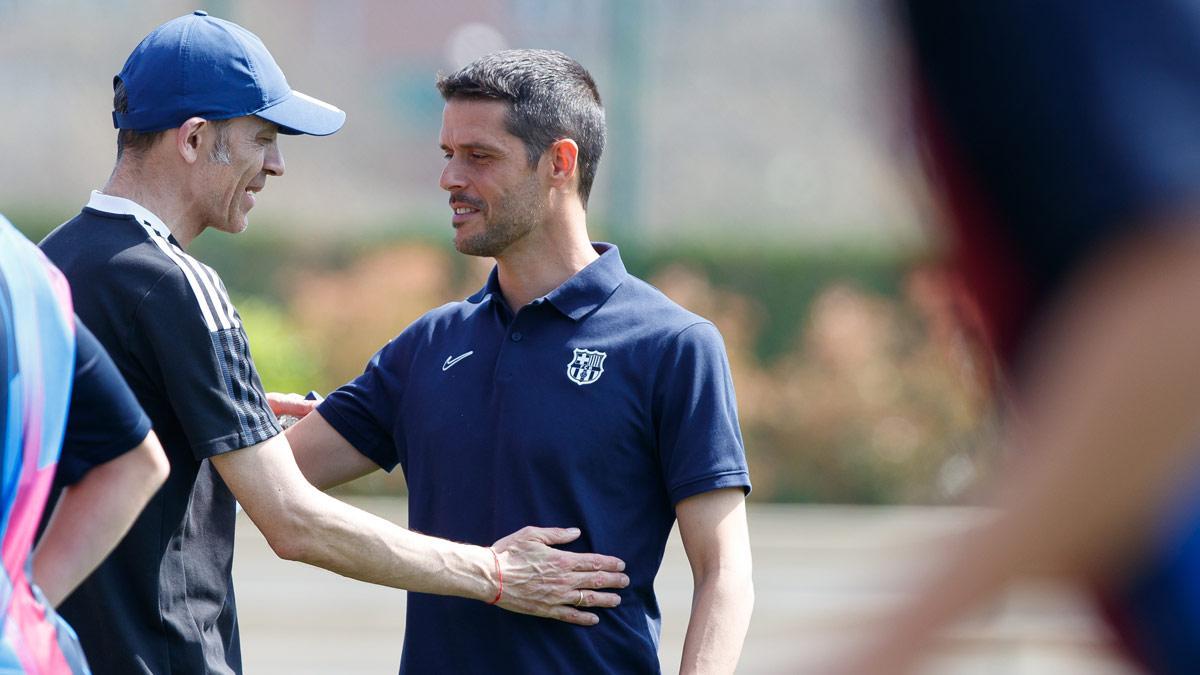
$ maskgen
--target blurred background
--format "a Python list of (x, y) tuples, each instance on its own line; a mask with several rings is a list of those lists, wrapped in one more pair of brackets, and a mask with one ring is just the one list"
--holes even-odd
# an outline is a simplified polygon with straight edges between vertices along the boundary
[[(203, 234), (189, 252), (220, 271), (246, 323), (256, 362), (268, 390), (327, 392), (356, 375), (374, 351), (430, 307), (467, 296), (482, 284), (492, 263), (454, 253), (445, 194), (436, 186), (443, 161), (437, 141), (442, 106), (433, 78), (506, 46), (554, 48), (569, 53), (592, 72), (606, 104), (610, 135), (588, 212), (593, 237), (617, 243), (630, 270), (718, 325), (728, 344), (754, 485), (751, 519), (759, 570), (759, 610), (747, 647), (746, 672), (786, 672), (814, 649), (791, 632), (832, 636), (899, 592), (904, 577), (869, 583), (889, 555), (918, 559), (923, 546), (975, 516), (960, 507), (997, 462), (991, 360), (958, 321), (966, 307), (939, 266), (905, 107), (904, 55), (890, 34), (887, 4), (876, 0), (658, 0), (252, 1), (0, 0), (0, 210), (35, 241), (76, 213), (112, 168), (111, 82), (134, 44), (159, 23), (198, 8), (245, 25), (263, 38), (295, 88), (347, 110), (347, 126), (330, 138), (284, 137), (286, 177), (270, 180), (243, 235)], [(1079, 672), (1106, 672), (1105, 639), (1073, 596), (1055, 591), (1031, 595), (1052, 601), (1001, 604), (976, 619), (975, 642), (949, 642), (976, 660), (947, 661), (947, 672), (1072, 672), (1006, 652), (1083, 655)], [(320, 634), (334, 615), (277, 609), (291, 585), (266, 596), (252, 554), (265, 556), (258, 538), (237, 559), (249, 672), (331, 672), (293, 640), (300, 615)], [(388, 604), (336, 612), (337, 622), (385, 615), (380, 663), (395, 665), (398, 647), (396, 596), (309, 570), (296, 584), (336, 583), (330, 595)], [(365, 478), (343, 492), (402, 520), (400, 473)], [(690, 596), (684, 587), (674, 618), (668, 601), (663, 665), (673, 667)], [(283, 626), (280, 649), (259, 652), (253, 633)], [(263, 562), (266, 578), (287, 563)], [(837, 576), (861, 567), (862, 579)]]
[[(900, 104), (903, 83), (882, 2), (653, 2), (574, 0), (483, 0), (468, 2), (288, 0), (202, 3), (210, 13), (242, 23), (262, 37), (296, 88), (346, 109), (349, 122), (332, 138), (284, 137), (285, 177), (270, 180), (243, 236), (206, 232), (190, 250), (221, 273), (249, 327), (256, 361), (268, 389), (326, 392), (355, 376), (372, 353), (423, 311), (474, 292), (485, 280), (491, 261), (465, 259), (453, 251), (446, 194), (437, 187), (443, 160), (437, 141), (442, 104), (433, 79), (495, 49), (518, 46), (563, 49), (591, 70), (605, 100), (610, 129), (588, 216), (594, 238), (617, 242), (630, 269), (719, 326), (729, 345), (758, 501), (935, 504), (958, 498), (979, 468), (986, 397), (967, 339), (955, 329), (953, 300), (928, 261), (934, 257), (912, 196), (920, 183)], [(155, 25), (193, 9), (195, 2), (0, 1), (0, 90), (8, 92), (0, 114), (0, 210), (35, 240), (74, 214), (111, 171), (115, 150), (110, 84), (133, 46)]]

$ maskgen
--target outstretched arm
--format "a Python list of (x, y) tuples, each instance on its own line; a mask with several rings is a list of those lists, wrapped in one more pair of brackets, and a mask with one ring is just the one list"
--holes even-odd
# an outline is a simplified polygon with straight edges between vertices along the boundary
[(746, 518), (743, 488), (727, 488), (699, 494), (682, 500), (675, 506), (681, 537), (693, 572), (694, 592), (690, 619), (685, 639), (680, 674), (711, 673), (732, 673), (736, 668), (753, 609), (754, 597), (750, 546)]
[(1192, 443), (1200, 432), (1200, 312), (1200, 237), (1192, 223), (1177, 223), (1128, 242), (1084, 271), (1034, 344), (1033, 359), (1018, 405), (1023, 419), (1009, 425), (1009, 442), (1021, 450), (1022, 462), (999, 480), (998, 517), (955, 540), (942, 564), (906, 606), (885, 621), (881, 637), (850, 666), (836, 672), (883, 674), (908, 672), (935, 631), (971, 605), (991, 596), (1018, 574), (1061, 574), (1083, 579), (1111, 578), (1126, 569), (1152, 529), (1153, 517), (1183, 476), (1194, 470), (1197, 459)]
[(289, 407), (270, 398), (275, 395), (268, 394), (272, 410), (302, 418), (285, 432), (297, 464), (306, 479), (319, 489), (325, 490), (371, 473), (380, 468), (376, 463), (361, 453), (330, 425), (319, 412), (309, 413), (318, 402), (296, 398)]
[[(358, 455), (319, 415), (310, 415), (292, 429), (258, 445), (214, 457), (211, 461), (279, 557), (308, 563), (360, 580), (419, 592), (466, 597), (490, 603), (501, 590), (495, 562), (499, 561), (504, 586), (498, 606), (514, 611), (585, 625), (597, 623), (598, 616), (574, 608), (580, 589), (585, 589), (585, 607), (611, 607), (620, 603), (619, 595), (596, 590), (622, 588), (628, 584), (623, 561), (606, 555), (573, 553), (550, 548), (577, 539), (579, 531), (554, 528), (527, 528), (502, 539), (489, 548), (456, 543), (413, 532), (326, 495), (311, 484), (298, 465), (288, 440), (295, 437), (299, 454), (317, 482), (323, 485), (347, 480), (347, 471), (340, 469), (320, 475), (319, 441), (332, 432), (340, 442), (331, 444), (335, 453), (358, 467), (346, 450)], [(339, 467), (344, 465), (338, 460), (328, 460)]]

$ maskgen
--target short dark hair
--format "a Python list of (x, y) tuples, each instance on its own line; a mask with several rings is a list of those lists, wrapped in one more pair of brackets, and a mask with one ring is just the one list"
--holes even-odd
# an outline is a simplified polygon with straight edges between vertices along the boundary
[[(117, 160), (121, 158), (126, 151), (130, 151), (134, 153), (141, 153), (149, 149), (164, 132), (140, 132), (129, 129), (119, 129), (117, 136)], [(116, 112), (121, 113), (128, 113), (128, 95), (124, 84), (120, 77), (114, 77), (113, 87), (114, 91), (113, 105)]]
[[(168, 130), (153, 132), (140, 132), (129, 129), (119, 129), (117, 137), (117, 160), (127, 151), (137, 154), (148, 150)], [(216, 161), (228, 164), (229, 160), (228, 131), (227, 127), (229, 120), (210, 120), (216, 132), (215, 142), (210, 156)], [(128, 113), (128, 96), (125, 86), (119, 77), (114, 77), (114, 111), (121, 113)]]
[(556, 141), (567, 138), (574, 140), (579, 148), (579, 193), (585, 209), (606, 139), (605, 114), (599, 93), (592, 77), (584, 67), (561, 52), (549, 50), (500, 50), (481, 58), (450, 75), (439, 74), (435, 84), (446, 102), (458, 98), (506, 100), (510, 105), (506, 129), (524, 142), (531, 167), (535, 166), (543, 153)]

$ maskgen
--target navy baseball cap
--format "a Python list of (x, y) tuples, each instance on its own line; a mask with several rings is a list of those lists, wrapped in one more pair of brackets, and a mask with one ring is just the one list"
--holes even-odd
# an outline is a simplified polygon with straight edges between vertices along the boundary
[(155, 132), (177, 127), (193, 115), (215, 121), (254, 114), (278, 125), (282, 134), (330, 135), (340, 129), (345, 121), (345, 113), (334, 106), (291, 89), (283, 73), (261, 40), (251, 32), (234, 23), (210, 16), (202, 10), (163, 23), (140, 42), (129, 56), (117, 78), (124, 84), (128, 97), (128, 108), (126, 113), (113, 112), (114, 127), (142, 132)]

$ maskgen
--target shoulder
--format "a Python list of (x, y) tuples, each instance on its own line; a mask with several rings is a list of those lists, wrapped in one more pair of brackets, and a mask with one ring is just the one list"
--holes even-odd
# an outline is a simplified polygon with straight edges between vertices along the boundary
[(652, 339), (666, 346), (678, 340), (682, 335), (710, 337), (720, 341), (720, 334), (708, 319), (685, 308), (669, 298), (661, 291), (644, 280), (628, 275), (609, 301), (613, 305), (605, 309), (644, 334), (646, 338)]
[(449, 302), (426, 312), (413, 321), (391, 340), (377, 353), (376, 358), (385, 360), (399, 357), (404, 354), (411, 354), (425, 347), (431, 346), (448, 337), (470, 329), (471, 324), (477, 319), (484, 303), (478, 303), (467, 300)]
[[(167, 262), (156, 267), (161, 273), (153, 287), (148, 290), (148, 298), (152, 297), (160, 307), (164, 303), (180, 303), (173, 306), (178, 313), (200, 317), (210, 332), (240, 328), (241, 321), (222, 281), (215, 270), (189, 255), (181, 249), (167, 241), (163, 240), (154, 242), (165, 255)], [(195, 311), (182, 311), (188, 309)]]
[(85, 208), (81, 213), (56, 228), (40, 242), (39, 246), (47, 256), (76, 283), (89, 283), (88, 277), (95, 275), (101, 280), (128, 281), (130, 276), (139, 279), (157, 279), (173, 265), (169, 256), (153, 242), (149, 230), (131, 216), (106, 213)]
[(70, 248), (74, 245), (85, 243), (93, 245), (134, 245), (148, 239), (146, 232), (141, 224), (133, 216), (122, 214), (111, 214), (86, 207), (74, 217), (60, 225), (44, 238), (39, 246), (46, 250), (58, 250)]
[(474, 302), (470, 300), (462, 300), (447, 303), (426, 312), (415, 320), (401, 333), (400, 337), (433, 339), (445, 336), (461, 330), (468, 329), (487, 309), (488, 302)]

